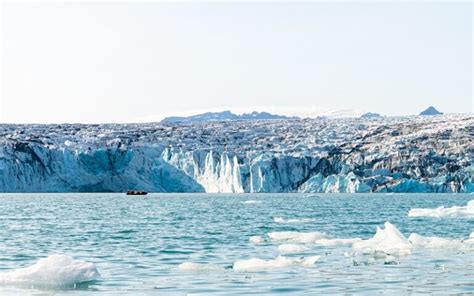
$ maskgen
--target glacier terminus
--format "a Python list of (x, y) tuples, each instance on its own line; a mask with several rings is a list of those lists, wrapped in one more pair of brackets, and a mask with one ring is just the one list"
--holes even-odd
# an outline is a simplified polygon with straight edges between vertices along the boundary
[(230, 120), (199, 122), (176, 122), (121, 124), (0, 124), (0, 192), (123, 192), (129, 189), (138, 189), (153, 192), (218, 192), (222, 193), (263, 192), (322, 192), (329, 193), (380, 192), (474, 192), (474, 116), (470, 114), (447, 114), (432, 116), (375, 117), (351, 118), (288, 118), (269, 120)]

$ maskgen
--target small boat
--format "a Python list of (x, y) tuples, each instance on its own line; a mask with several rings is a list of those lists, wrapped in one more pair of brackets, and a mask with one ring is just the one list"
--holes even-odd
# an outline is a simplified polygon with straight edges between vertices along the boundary
[(127, 195), (147, 195), (148, 193), (146, 191), (138, 190), (128, 190), (126, 194)]

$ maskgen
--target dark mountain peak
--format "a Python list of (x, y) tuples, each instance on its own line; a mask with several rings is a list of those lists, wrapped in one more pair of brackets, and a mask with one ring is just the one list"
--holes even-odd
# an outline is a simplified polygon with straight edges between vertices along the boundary
[(420, 115), (440, 115), (444, 113), (438, 111), (435, 107), (431, 106), (429, 106), (429, 107), (420, 113)]

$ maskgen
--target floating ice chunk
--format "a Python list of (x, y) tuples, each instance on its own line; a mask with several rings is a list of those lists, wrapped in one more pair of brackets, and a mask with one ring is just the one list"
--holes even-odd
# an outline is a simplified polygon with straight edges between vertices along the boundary
[(281, 253), (300, 253), (309, 250), (309, 248), (303, 245), (295, 244), (283, 244), (278, 246), (278, 251)]
[(364, 253), (371, 253), (382, 252), (386, 254), (397, 255), (407, 255), (411, 253), (412, 246), (410, 243), (396, 227), (389, 222), (384, 222), (385, 230), (377, 227), (376, 234), (371, 238), (367, 240), (363, 240), (356, 242), (352, 245), (353, 249), (361, 251)]
[(249, 239), (249, 241), (253, 244), (259, 244), (263, 243), (263, 238), (260, 236), (251, 236)]
[(58, 287), (72, 286), (75, 284), (93, 281), (99, 279), (100, 275), (95, 265), (91, 263), (79, 260), (74, 260), (72, 257), (64, 255), (52, 255), (48, 257), (40, 259), (34, 265), (24, 268), (20, 268), (10, 271), (0, 273), (0, 284), (7, 285), (22, 285), (35, 286)]
[(322, 246), (327, 246), (329, 247), (338, 246), (353, 245), (354, 243), (362, 241), (360, 238), (356, 238), (338, 239), (334, 239), (320, 238), (322, 239), (318, 239), (315, 243)]
[(290, 266), (298, 266), (309, 267), (313, 266), (316, 261), (321, 257), (319, 256), (313, 256), (298, 258), (290, 258), (282, 256), (279, 256), (275, 259), (269, 260), (265, 260), (257, 258), (254, 258), (246, 260), (239, 260), (233, 263), (233, 269), (237, 271), (247, 271), (258, 270), (275, 269), (284, 268)]
[(419, 235), (413, 232), (408, 239), (412, 245), (416, 248), (439, 249), (453, 249), (460, 250), (465, 248), (465, 246), (461, 240), (444, 238), (436, 237), (426, 237)]
[(474, 232), (472, 232), (469, 237), (469, 238), (463, 241), (463, 242), (469, 246), (474, 248)]
[(256, 204), (261, 203), (261, 201), (255, 200), (247, 200), (240, 203), (245, 204)]
[(474, 200), (470, 200), (466, 206), (455, 206), (446, 208), (443, 206), (436, 208), (432, 209), (426, 208), (414, 208), (409, 211), (408, 216), (413, 217), (432, 217), (436, 218), (449, 217), (453, 218), (460, 217), (474, 218)]
[(288, 231), (285, 231), (281, 232), (272, 232), (268, 233), (268, 235), (273, 241), (278, 242), (304, 243), (313, 243), (317, 241), (318, 239), (322, 238), (326, 235), (325, 234), (320, 232), (308, 232), (308, 233)]
[(315, 219), (311, 218), (303, 218), (289, 219), (285, 219), (281, 217), (274, 217), (274, 222), (277, 223), (307, 223), (315, 221)]
[(458, 239), (454, 239), (435, 237), (426, 237), (413, 233), (409, 236), (409, 240), (414, 248), (439, 249), (447, 249), (463, 251), (474, 251), (474, 240), (472, 237), (472, 232), (468, 239), (462, 240)]
[(222, 271), (225, 269), (222, 267), (217, 265), (211, 264), (204, 264), (189, 262), (184, 262), (178, 266), (178, 269), (182, 271)]
[(285, 223), (285, 220), (281, 217), (274, 217), (274, 222), (277, 223)]
[(310, 267), (314, 265), (316, 261), (318, 261), (321, 256), (317, 255), (316, 256), (312, 256), (304, 257), (298, 260), (295, 259), (297, 264), (298, 264), (305, 267)]

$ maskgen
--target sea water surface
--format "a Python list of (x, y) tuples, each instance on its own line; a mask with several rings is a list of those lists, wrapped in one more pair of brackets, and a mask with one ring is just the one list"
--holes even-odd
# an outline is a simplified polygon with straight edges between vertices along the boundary
[[(135, 295), (158, 294), (276, 294), (280, 293), (313, 294), (388, 294), (392, 295), (425, 293), (444, 294), (474, 294), (474, 252), (457, 248), (427, 249), (413, 249), (410, 255), (382, 259), (372, 255), (356, 254), (350, 245), (324, 246), (305, 241), (274, 242), (267, 233), (284, 231), (305, 232), (323, 232), (327, 238), (356, 238), (367, 239), (374, 236), (376, 227), (389, 221), (407, 237), (412, 233), (439, 238), (466, 239), (474, 229), (474, 219), (470, 217), (447, 218), (409, 217), (408, 213), (411, 208), (434, 208), (440, 206), (464, 206), (474, 198), (473, 194), (249, 194), (235, 195), (213, 194), (150, 194), (146, 196), (127, 196), (123, 194), (0, 194), (0, 294), (85, 294), (98, 292), (102, 295), (131, 294)], [(55, 254), (62, 254), (94, 264), (101, 275), (97, 280), (75, 285), (57, 286), (46, 286), (1, 280), (9, 272), (33, 265), (40, 259)], [(276, 260), (273, 265), (253, 270), (234, 270), (234, 262), (251, 259)], [(278, 256), (282, 256), (296, 264), (279, 264)], [(301, 264), (305, 259), (320, 256), (314, 264)]]

